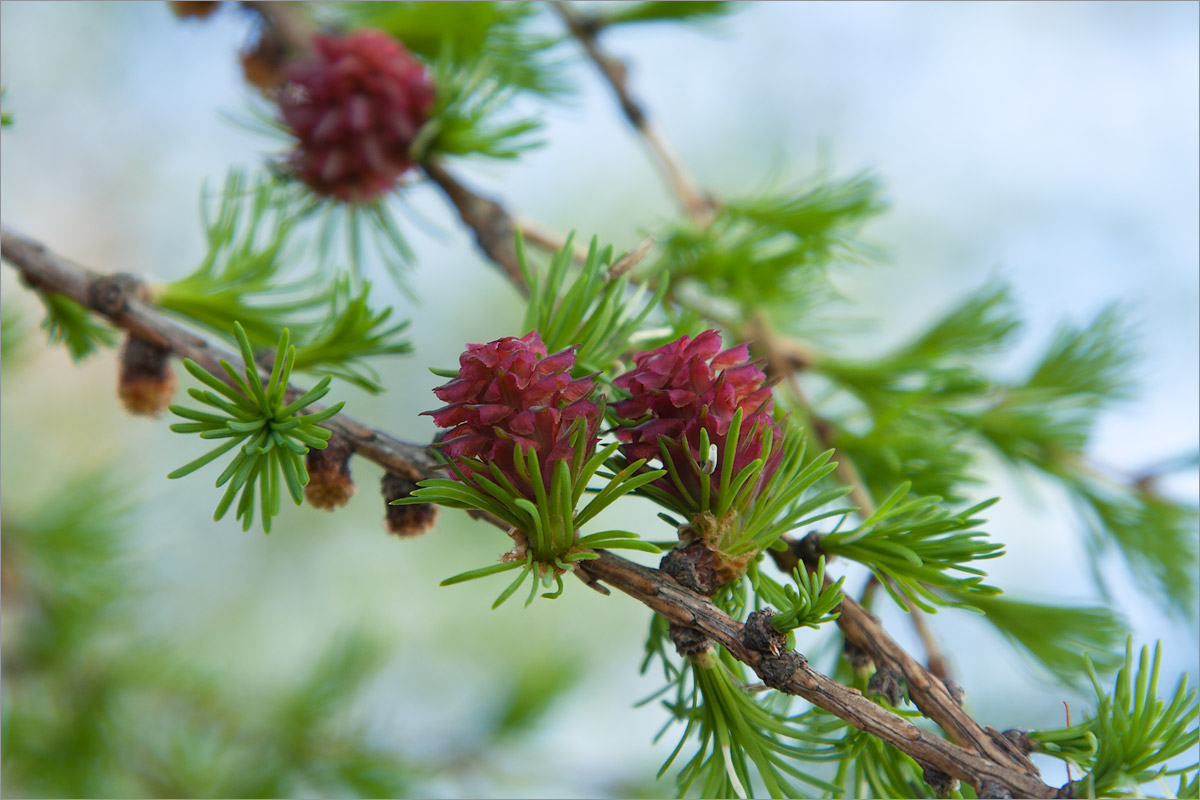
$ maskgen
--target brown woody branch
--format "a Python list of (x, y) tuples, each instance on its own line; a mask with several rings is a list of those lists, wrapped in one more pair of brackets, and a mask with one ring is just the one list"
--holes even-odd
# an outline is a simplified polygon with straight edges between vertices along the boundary
[[(801, 697), (908, 753), (921, 764), (971, 783), (980, 791), (999, 786), (1018, 796), (1052, 797), (1056, 790), (1038, 780), (1036, 770), (1003, 738), (990, 729), (981, 729), (955, 702), (941, 682), (932, 678), (890, 639), (867, 612), (847, 598), (839, 621), (848, 639), (863, 647), (880, 663), (893, 664), (904, 675), (915, 703), (957, 740), (981, 752), (982, 756), (927, 732), (807, 666), (801, 655), (775, 647), (770, 653), (746, 638), (745, 627), (712, 604), (709, 599), (686, 589), (658, 570), (643, 567), (603, 551), (598, 559), (583, 563), (581, 570), (589, 583), (601, 581), (639, 600), (674, 623), (698, 629), (753, 669), (770, 686)], [(191, 359), (220, 376), (219, 359), (238, 365), (241, 360), (193, 334), (138, 296), (136, 279), (125, 275), (103, 276), (70, 262), (24, 236), (5, 228), (0, 230), (0, 255), (38, 292), (63, 294), (127, 330), (179, 356)], [(343, 438), (353, 451), (393, 472), (418, 479), (429, 475), (434, 462), (427, 447), (404, 442), (341, 414), (323, 423)], [(299, 396), (304, 390), (289, 387), (289, 396)]]
[[(5, 227), (0, 229), (0, 248), (3, 258), (20, 272), (26, 283), (38, 291), (61, 294), (106, 317), (116, 325), (182, 358), (190, 358), (216, 376), (226, 379), (220, 360), (236, 365), (242, 364), (240, 357), (214, 346), (185, 328), (139, 297), (137, 278), (127, 275), (100, 275), (48, 251), (43, 245)], [(344, 438), (354, 451), (391, 471), (420, 481), (436, 463), (426, 446), (403, 442), (340, 413), (323, 424)], [(301, 396), (305, 390), (289, 386), (288, 397), (294, 399)], [(322, 408), (315, 404), (309, 408), (314, 412)]]
[[(684, 588), (660, 571), (642, 567), (606, 552), (598, 558), (581, 566), (584, 581), (597, 588), (600, 579), (644, 603), (674, 623), (700, 630), (754, 670), (767, 685), (803, 698), (908, 753), (926, 767), (970, 782), (983, 797), (1002, 790), (1021, 796), (1050, 797), (1056, 791), (1040, 781), (1030, 761), (992, 728), (982, 728), (962, 710), (943, 682), (927, 671), (884, 633), (875, 618), (847, 597), (838, 623), (847, 639), (868, 653), (878, 665), (891, 667), (905, 678), (913, 702), (956, 741), (977, 751), (973, 752), (924, 731), (807, 666), (802, 656), (790, 651), (765, 652), (747, 643), (745, 627), (711, 604), (708, 599)], [(135, 280), (128, 276), (100, 276), (55, 256), (22, 235), (3, 230), (3, 254), (38, 291), (62, 293), (126, 329), (182, 357), (190, 357), (220, 377), (219, 359), (239, 364), (241, 360), (208, 344), (139, 298)], [(434, 160), (422, 165), (425, 172), (444, 192), (485, 253), (524, 294), (527, 290), (512, 240), (517, 229), (536, 245), (558, 250), (564, 240), (528, 222), (518, 222), (500, 203), (471, 191)], [(556, 3), (557, 10), (611, 86), (629, 123), (641, 134), (687, 213), (701, 225), (710, 222), (713, 202), (696, 190), (629, 90), (625, 65), (601, 51), (594, 30), (567, 3)], [(400, 441), (341, 414), (325, 423), (358, 454), (414, 481), (429, 476), (434, 461), (427, 447)], [(314, 28), (286, 3), (250, 3), (295, 53), (305, 50)], [(804, 367), (804, 357), (782, 347), (771, 347), (782, 373)], [(870, 499), (857, 475), (842, 475), (853, 488)], [(289, 397), (298, 397), (304, 390), (289, 388)]]
[(524, 296), (528, 291), (515, 248), (515, 233), (519, 229), (514, 219), (502, 205), (467, 188), (434, 158), (421, 165), (424, 172), (443, 192), (455, 207), (462, 220), (472, 231), (479, 247), (505, 274)]
[[(580, 569), (644, 603), (672, 623), (703, 631), (709, 638), (726, 648), (735, 658), (750, 667), (770, 687), (800, 697), (909, 754), (922, 765), (971, 783), (981, 795), (990, 787), (1003, 787), (1015, 797), (1055, 797), (1056, 789), (1042, 782), (1034, 766), (1021, 756), (1024, 765), (1016, 766), (1016, 748), (997, 732), (964, 737), (989, 756), (984, 757), (923, 730), (865, 697), (858, 690), (844, 686), (810, 667), (802, 655), (762, 640), (747, 629), (751, 628), (731, 618), (707, 598), (681, 586), (663, 572), (642, 566), (603, 551), (598, 559), (580, 563)], [(877, 637), (883, 642), (878, 652), (900, 651), (890, 656), (899, 661), (903, 651), (885, 635), (870, 615), (848, 599), (842, 608), (842, 617), (851, 617), (851, 628), (860, 632), (864, 638)], [(935, 687), (922, 685), (918, 691), (936, 692)], [(1007, 743), (1007, 750), (992, 742), (993, 738)], [(904, 676), (919, 680), (919, 675), (911, 671)]]

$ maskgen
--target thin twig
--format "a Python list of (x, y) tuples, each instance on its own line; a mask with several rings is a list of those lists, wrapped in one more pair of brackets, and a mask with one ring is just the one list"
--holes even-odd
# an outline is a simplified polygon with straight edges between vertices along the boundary
[[(793, 400), (810, 422), (808, 429), (822, 451), (833, 448), (830, 433), (832, 425), (818, 415), (799, 383), (795, 372), (776, 345), (778, 341), (766, 320), (759, 315), (753, 318), (748, 326), (749, 338), (764, 350), (769, 376), (782, 378)], [(942, 681), (949, 679), (948, 665), (921, 609), (908, 603), (906, 607), (914, 628), (926, 651), (928, 671)], [(843, 484), (851, 488), (850, 498), (858, 507), (860, 517), (867, 518), (874, 514), (877, 506), (853, 462), (845, 453), (838, 452), (836, 474)]]
[[(972, 721), (975, 731), (963, 730), (959, 735), (975, 749), (987, 753), (987, 758), (933, 735), (862, 696), (858, 690), (847, 687), (810, 668), (803, 657), (789, 650), (771, 654), (748, 646), (744, 625), (728, 616), (707, 598), (683, 587), (662, 572), (633, 563), (603, 551), (597, 559), (581, 563), (579, 568), (647, 605), (673, 623), (700, 630), (751, 669), (769, 686), (802, 698), (909, 754), (918, 762), (963, 780), (980, 789), (984, 783), (994, 782), (1007, 787), (1014, 797), (1054, 797), (1057, 790), (1041, 781), (1036, 770), (1024, 757), (1014, 758), (1015, 747), (1002, 748), (994, 739), (1004, 739), (998, 732), (980, 730)], [(864, 610), (843, 605), (843, 616), (850, 615), (857, 625), (882, 636), (890, 648), (898, 649)]]
[(626, 64), (605, 53), (599, 45), (595, 28), (587, 24), (585, 18), (570, 4), (559, 0), (553, 7), (611, 87), (627, 120), (640, 134), (686, 213), (694, 220), (705, 226), (711, 219), (713, 202), (697, 190), (656, 128), (650, 123), (642, 106), (633, 96), (628, 85)]
[(622, 256), (609, 268), (607, 276), (608, 280), (615, 280), (625, 275), (642, 261), (652, 248), (655, 242), (654, 237), (646, 237), (631, 250)]
[(517, 226), (513, 218), (503, 206), (494, 200), (483, 196), (466, 187), (436, 160), (430, 160), (422, 164), (422, 168), (431, 180), (439, 186), (455, 207), (463, 221), (472, 231), (480, 248), (494, 264), (499, 266), (524, 297), (528, 291), (515, 247), (515, 236)]
[[(847, 637), (881, 662), (894, 664), (906, 680), (915, 703), (956, 740), (983, 754), (977, 755), (925, 731), (803, 664), (783, 677), (767, 668), (775, 662), (743, 644), (743, 626), (702, 596), (685, 589), (659, 570), (643, 567), (603, 551), (599, 558), (581, 567), (593, 581), (599, 580), (637, 599), (675, 623), (698, 628), (779, 690), (796, 694), (892, 744), (923, 763), (978, 786), (992, 781), (1023, 797), (1053, 797), (1055, 790), (1040, 781), (1031, 765), (990, 728), (984, 730), (957, 705), (941, 681), (934, 679), (879, 629), (878, 622), (849, 599), (844, 601), (840, 620)], [(117, 325), (181, 356), (191, 358), (219, 376), (219, 359), (238, 365), (241, 359), (206, 342), (127, 289), (137, 282), (129, 277), (103, 276), (72, 263), (22, 235), (4, 228), (0, 229), (0, 255), (38, 292), (63, 294)], [(398, 473), (428, 478), (434, 462), (426, 446), (407, 443), (340, 414), (322, 423), (343, 437), (356, 453)], [(303, 390), (289, 386), (289, 396), (299, 396)]]
[[(524, 241), (547, 251), (559, 251), (567, 247), (567, 238), (551, 231), (534, 221), (518, 216), (513, 216), (515, 227), (521, 234)], [(588, 255), (588, 248), (577, 243), (572, 250), (572, 256), (575, 261), (586, 262)]]
[[(211, 373), (233, 385), (219, 363), (222, 359), (236, 366), (243, 364), (240, 357), (214, 346), (185, 328), (139, 297), (129, 287), (138, 283), (130, 276), (104, 276), (72, 263), (25, 236), (5, 227), (0, 229), (0, 249), (4, 259), (19, 271), (31, 287), (41, 292), (61, 294), (110, 319), (113, 323), (182, 358), (190, 358)], [(355, 452), (389, 469), (414, 480), (425, 478), (436, 463), (427, 446), (403, 442), (353, 419), (342, 413), (322, 424), (343, 437)], [(288, 397), (294, 399), (304, 395), (305, 389), (288, 386)], [(319, 411), (321, 406), (314, 404), (309, 410)]]

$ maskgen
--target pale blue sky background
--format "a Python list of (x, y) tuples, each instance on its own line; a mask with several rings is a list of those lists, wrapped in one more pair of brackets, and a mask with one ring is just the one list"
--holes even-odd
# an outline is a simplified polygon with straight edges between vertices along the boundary
[[(785, 163), (798, 180), (810, 174), (823, 150), (841, 175), (872, 166), (883, 177), (894, 209), (868, 230), (887, 263), (851, 274), (843, 288), (881, 323), (862, 340), (878, 350), (993, 274), (1011, 280), (1028, 320), (1026, 344), (1009, 365), (1017, 370), (1063, 318), (1081, 321), (1115, 298), (1130, 302), (1144, 334), (1140, 397), (1104, 418), (1095, 443), (1099, 460), (1132, 469), (1197, 448), (1200, 98), (1197, 3), (837, 3), (752, 3), (718, 29), (647, 28), (609, 35), (611, 50), (630, 59), (633, 85), (693, 176), (719, 194), (751, 193)], [(582, 656), (591, 682), (535, 741), (481, 766), (481, 775), (429, 787), (431, 794), (595, 795), (652, 774), (675, 740), (647, 749), (664, 712), (630, 705), (657, 685), (634, 677), (647, 615), (626, 599), (605, 600), (572, 585), (563, 601), (487, 612), (494, 585), (434, 589), (436, 581), (504, 549), (495, 531), (455, 521), (422, 541), (399, 543), (380, 533), (375, 469), (355, 463), (362, 492), (350, 509), (335, 516), (296, 511), (271, 538), (210, 521), (213, 475), (172, 483), (162, 478), (196, 444), (175, 440), (165, 425), (121, 416), (112, 397), (113, 355), (106, 354), (77, 371), (58, 353), (46, 353), (17, 386), (5, 386), (5, 466), (42, 431), (73, 420), (77, 438), (41, 449), (56, 470), (84, 458), (125, 453), (129, 478), (145, 500), (136, 536), (154, 601), (144, 616), (219, 667), (265, 682), (322, 648), (334, 631), (363, 619), (396, 637), (398, 653), (363, 710), (382, 739), (432, 756), (473, 735), (473, 720), (527, 644)], [(201, 181), (219, 182), (229, 164), (255, 165), (276, 143), (224, 122), (222, 112), (245, 116), (248, 101), (234, 55), (245, 39), (249, 19), (228, 7), (207, 23), (180, 23), (160, 4), (2, 3), (0, 69), (18, 125), (3, 133), (3, 221), (94, 268), (169, 278), (187, 273), (202, 256), (196, 208)], [(516, 165), (464, 165), (462, 174), (549, 228), (595, 232), (626, 248), (674, 210), (649, 162), (591, 67), (573, 57), (570, 73), (580, 89), (574, 104), (545, 111), (547, 146)], [(481, 262), (438, 194), (418, 186), (409, 202), (439, 233), (413, 232), (422, 265), (413, 278), (420, 308), (384, 289), (413, 322), (417, 355), (394, 363), (388, 396), (377, 402), (349, 392), (352, 412), (413, 441), (428, 438), (431, 377), (423, 367), (451, 363), (463, 344), (514, 332), (521, 314), (510, 289)], [(1035, 593), (1091, 597), (1083, 551), (1064, 503), (1056, 495), (1001, 480), (991, 491), (1009, 498), (990, 515), (1011, 554), (990, 566), (995, 583)], [(994, 638), (948, 613), (937, 622), (980, 717), (997, 728), (1060, 724), (1062, 690), (1038, 685)], [(1119, 569), (1112, 572), (1119, 597), (1143, 641), (1165, 635), (1172, 670), (1197, 672), (1195, 627), (1179, 628), (1131, 594)], [(6, 498), (53, 484), (29, 462), (21, 476), (5, 471)], [(551, 758), (568, 767), (558, 775), (525, 776), (517, 764)], [(1197, 497), (1194, 471), (1168, 482), (1172, 492)], [(912, 641), (901, 620), (888, 620), (901, 640)], [(22, 294), (5, 268), (4, 294)]]

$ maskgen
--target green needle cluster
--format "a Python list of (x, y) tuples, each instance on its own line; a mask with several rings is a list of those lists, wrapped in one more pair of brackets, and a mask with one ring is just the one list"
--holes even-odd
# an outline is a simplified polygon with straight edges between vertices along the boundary
[(839, 608), (843, 599), (842, 588), (845, 578), (841, 577), (828, 586), (824, 586), (825, 570), (825, 557), (821, 555), (815, 570), (809, 573), (799, 568), (793, 570), (794, 586), (789, 585), (781, 587), (757, 572), (756, 590), (765, 597), (778, 592), (781, 596), (771, 602), (779, 605), (779, 613), (771, 618), (772, 625), (783, 633), (799, 627), (819, 628), (823, 624), (837, 619), (840, 614)]
[(256, 486), (260, 491), (263, 530), (270, 532), (271, 518), (280, 512), (282, 503), (281, 485), (285, 485), (296, 504), (300, 504), (309, 477), (304, 458), (310, 448), (325, 449), (332, 432), (317, 425), (340, 412), (343, 402), (314, 414), (297, 413), (328, 393), (329, 377), (293, 402), (285, 404), (288, 380), (297, 355), (286, 328), (281, 334), (269, 379), (265, 384), (257, 371), (250, 342), (243, 327), (235, 322), (235, 332), (246, 367), (242, 376), (226, 360), (219, 361), (232, 386), (190, 359), (184, 359), (184, 368), (209, 389), (189, 389), (187, 394), (215, 411), (201, 411), (174, 405), (169, 410), (190, 422), (172, 424), (172, 432), (199, 433), (201, 438), (227, 440), (210, 451), (167, 475), (172, 479), (186, 476), (241, 445), (239, 450), (216, 481), (216, 487), (227, 486), (213, 517), (219, 521), (240, 494), (235, 513), (248, 531), (254, 516)]
[[(581, 417), (572, 431), (573, 459), (557, 461), (548, 491), (545, 487), (536, 452), (518, 449), (515, 464), (522, 478), (526, 478), (535, 492), (537, 503), (527, 499), (497, 465), (469, 458), (449, 465), (458, 480), (443, 478), (422, 481), (410, 497), (393, 501), (394, 506), (433, 502), (446, 507), (482, 511), (499, 518), (523, 535), (527, 547), (523, 556), (455, 575), (441, 582), (445, 586), (520, 568), (520, 573), (491, 606), (496, 609), (518, 589), (529, 575), (535, 576), (526, 605), (533, 600), (540, 585), (550, 590), (543, 597), (558, 598), (564, 590), (562, 575), (574, 568), (576, 562), (597, 558), (596, 549), (624, 549), (655, 553), (660, 550), (634, 533), (621, 530), (608, 530), (580, 537), (579, 530), (613, 502), (663, 475), (662, 470), (637, 474), (644, 462), (639, 461), (614, 474), (599, 472), (602, 466), (618, 448), (614, 443), (589, 454), (586, 428)], [(607, 481), (584, 506), (580, 504), (596, 475)]]
[(670, 281), (663, 275), (652, 294), (644, 283), (633, 289), (629, 273), (615, 275), (610, 271), (613, 260), (612, 245), (600, 246), (596, 236), (591, 239), (585, 261), (572, 281), (568, 271), (574, 259), (575, 232), (571, 232), (561, 250), (556, 252), (544, 273), (532, 268), (527, 257), (522, 236), (517, 233), (516, 250), (530, 294), (523, 329), (538, 329), (551, 352), (576, 344), (577, 365), (574, 374), (578, 376), (611, 371), (626, 354), (632, 341), (641, 335), (651, 312), (660, 309)]
[(1028, 736), (1037, 751), (1055, 756), (1088, 771), (1077, 783), (1081, 795), (1091, 797), (1135, 796), (1139, 786), (1168, 777), (1181, 776), (1180, 797), (1195, 796), (1195, 778), (1188, 784), (1188, 774), (1196, 770), (1195, 751), (1200, 734), (1195, 725), (1200, 709), (1195, 688), (1188, 688), (1186, 676), (1181, 677), (1167, 701), (1158, 691), (1163, 646), (1159, 642), (1152, 657), (1148, 648), (1142, 647), (1135, 670), (1133, 645), (1130, 639), (1126, 646), (1125, 661), (1111, 693), (1102, 688), (1089, 659), (1086, 666), (1098, 699), (1095, 713), (1083, 722), (1063, 729), (1030, 732)]

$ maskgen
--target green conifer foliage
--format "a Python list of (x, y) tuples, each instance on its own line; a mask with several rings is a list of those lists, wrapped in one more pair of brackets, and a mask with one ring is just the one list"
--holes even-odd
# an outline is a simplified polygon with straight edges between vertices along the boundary
[[(215, 463), (215, 521), (232, 511), (245, 530), (297, 532), (283, 495), (302, 505), (315, 455), (339, 481), (339, 504), (354, 494), (349, 464), (381, 467), (387, 513), (453, 520), (434, 536), (455, 536), (454, 563), (422, 564), (441, 581), (430, 606), (488, 584), (492, 606), (456, 610), (456, 621), (483, 619), (515, 595), (554, 618), (563, 629), (589, 626), (579, 596), (619, 609), (627, 628), (647, 629), (642, 670), (661, 669), (662, 687), (649, 698), (676, 739), (650, 791), (693, 797), (1198, 796), (1197, 695), (1190, 677), (1163, 674), (1165, 642), (1136, 650), (1117, 591), (1194, 625), (1198, 592), (1197, 509), (1162, 492), (1155, 473), (1132, 475), (1100, 465), (1091, 455), (1103, 413), (1132, 396), (1140, 352), (1131, 313), (1117, 304), (1029, 343), (1014, 289), (994, 278), (877, 353), (861, 353), (837, 321), (878, 313), (841, 289), (846, 270), (876, 257), (864, 231), (891, 204), (876, 173), (818, 170), (808, 181), (781, 180), (727, 195), (698, 187), (666, 142), (627, 67), (607, 48), (650, 28), (689, 35), (733, 25), (741, 3), (489, 3), (245, 4), (255, 23), (252, 114), (287, 145), (252, 167), (230, 167), (219, 192), (202, 191), (196, 269), (172, 281), (97, 275), (5, 225), (2, 256), (43, 304), (45, 338), (79, 362), (129, 335), (182, 362), (189, 402), (170, 404), (173, 431), (211, 448), (165, 475), (197, 495), (210, 491), (194, 473)], [(38, 496), (5, 471), (3, 763), (7, 794), (19, 796), (407, 796), (445, 793), (444, 775), (521, 740), (574, 701), (592, 702), (582, 659), (531, 638), (504, 643), (526, 658), (480, 725), (480, 739), (438, 759), (385, 744), (353, 713), (386, 667), (397, 642), (356, 629), (331, 642), (301, 676), (264, 692), (193, 669), (187, 651), (138, 624), (132, 610), (142, 593), (127, 531), (135, 512), (121, 462), (63, 475), (54, 493)], [(637, 221), (624, 254), (596, 234), (605, 221), (583, 217), (564, 237), (520, 216), (501, 189), (490, 197), (471, 189), (473, 164), (517, 171), (545, 141), (552, 113), (581, 101), (576, 63), (594, 65), (681, 207), (678, 216)], [(519, 328), (451, 347), (459, 363), (431, 365), (407, 319), (415, 309), (427, 204), (440, 203), (433, 186), (507, 284), (502, 302), (522, 305)], [(991, 571), (1015, 541), (992, 485), (998, 468), (1078, 510), (1074, 534), (1091, 563), (1096, 598), (1013, 594)], [(939, 632), (948, 619), (991, 635), (997, 663), (1031, 664), (1046, 685), (1089, 694), (1065, 728), (999, 731), (978, 714), (986, 682), (952, 672), (955, 643)], [(27, 317), (5, 297), (2, 337), (5, 385), (31, 358)], [(389, 380), (399, 356), (446, 381), (432, 390)], [(389, 402), (400, 394), (432, 407), (435, 438)], [(1060, 790), (1050, 759), (1070, 766), (1073, 781)], [(1114, 565), (1128, 574), (1131, 588), (1111, 589)], [(4, 133), (23, 121), (4, 103)], [(451, 311), (500, 320), (492, 307)], [(527, 773), (561, 769), (550, 762), (519, 765)], [(391, 58), (391, 82), (368, 62)]]

